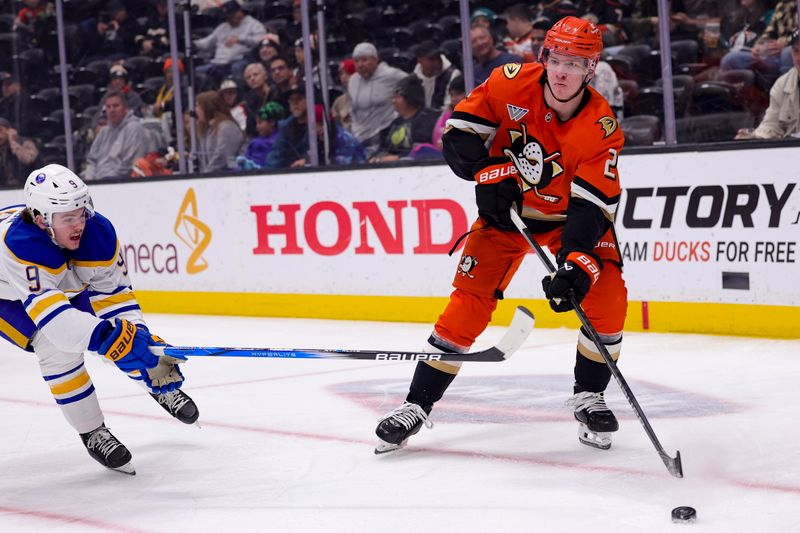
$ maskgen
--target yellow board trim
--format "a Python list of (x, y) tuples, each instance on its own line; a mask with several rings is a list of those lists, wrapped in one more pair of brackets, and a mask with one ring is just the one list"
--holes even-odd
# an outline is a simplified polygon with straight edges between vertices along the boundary
[[(196, 314), (387, 321), (435, 323), (448, 301), (446, 297), (366, 296), (334, 295), (148, 291), (136, 291), (137, 299), (144, 312), (156, 313)], [(794, 339), (800, 338), (800, 307), (733, 304), (675, 302), (648, 302), (649, 327), (645, 329), (641, 302), (630, 302), (625, 332), (648, 332), (696, 333)], [(508, 325), (517, 305), (525, 305), (536, 315), (536, 328), (579, 327), (578, 319), (571, 313), (554, 314), (545, 300), (507, 299), (500, 302), (493, 318), (492, 325)]]
[(11, 339), (19, 346), (24, 349), (26, 348), (29, 341), (29, 339), (10, 324), (6, 321), (0, 317), (0, 331), (5, 335)]
[(50, 386), (51, 392), (54, 395), (60, 395), (72, 392), (80, 388), (88, 382), (89, 382), (90, 378), (87, 372), (83, 371), (81, 374), (65, 382)]
[(61, 301), (65, 303), (69, 301), (63, 294), (59, 292), (41, 300), (35, 304), (32, 308), (28, 310), (28, 314), (35, 323), (39, 318), (44, 311), (55, 303)]
[(122, 292), (97, 301), (92, 301), (91, 304), (94, 311), (98, 312), (111, 306), (133, 300), (135, 300), (134, 294), (130, 292)]

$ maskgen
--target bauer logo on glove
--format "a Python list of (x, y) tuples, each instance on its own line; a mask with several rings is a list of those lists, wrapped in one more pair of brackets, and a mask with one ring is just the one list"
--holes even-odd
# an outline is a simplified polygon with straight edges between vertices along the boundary
[(139, 327), (135, 324), (125, 319), (115, 319), (113, 324), (108, 320), (100, 322), (93, 332), (89, 343), (88, 350), (96, 351), (107, 359), (114, 362), (124, 373), (154, 367), (158, 362), (158, 357), (152, 354), (149, 350), (151, 338), (149, 333), (145, 327)]
[(577, 304), (581, 303), (593, 285), (598, 281), (602, 267), (596, 258), (588, 253), (580, 251), (574, 251), (567, 253), (563, 249), (558, 255), (564, 258), (556, 272), (543, 278), (541, 284), (552, 309), (556, 312), (565, 312), (573, 309), (570, 295)]
[(117, 335), (113, 344), (108, 350), (105, 355), (109, 360), (116, 362), (129, 354), (133, 345), (133, 342), (136, 331), (136, 326), (132, 323), (126, 320), (122, 320), (118, 331), (114, 331)]

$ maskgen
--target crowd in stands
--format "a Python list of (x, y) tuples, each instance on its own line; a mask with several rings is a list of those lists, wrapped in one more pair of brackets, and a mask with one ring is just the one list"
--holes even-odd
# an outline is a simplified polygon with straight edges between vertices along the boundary
[[(190, 14), (193, 63), (179, 62), (184, 117), (176, 117), (166, 0), (90, 0), (64, 3), (70, 114), (64, 117), (53, 0), (0, 0), (0, 47), (11, 52), (0, 54), (0, 186), (17, 186), (28, 170), (49, 162), (65, 163), (64, 120), (71, 120), (78, 171), (88, 180), (169, 173), (177, 170), (177, 121), (185, 126), (187, 150), (196, 131), (196, 167), (202, 172), (291, 168), (309, 164), (308, 116), (312, 112), (318, 127), (314, 140), (321, 164), (361, 164), (441, 158), (441, 133), (454, 105), (465, 96), (458, 1), (420, 2), (346, 0), (326, 3), (327, 65), (320, 65), (316, 32), (310, 41), (315, 105), (311, 109), (306, 100), (300, 0), (193, 0)], [(669, 25), (679, 143), (754, 138), (780, 138), (800, 135), (798, 12), (796, 0), (672, 0)], [(483, 82), (493, 69), (506, 63), (536, 61), (546, 33), (555, 21), (570, 14), (590, 19), (602, 30), (605, 49), (591, 85), (611, 103), (630, 145), (650, 145), (663, 140), (663, 91), (656, 2), (643, 0), (546, 0), (530, 3), (505, 0), (486, 0), (476, 6), (469, 20), (475, 84)], [(183, 50), (183, 20), (178, 16), (178, 49)], [(196, 107), (188, 110), (190, 78)]]

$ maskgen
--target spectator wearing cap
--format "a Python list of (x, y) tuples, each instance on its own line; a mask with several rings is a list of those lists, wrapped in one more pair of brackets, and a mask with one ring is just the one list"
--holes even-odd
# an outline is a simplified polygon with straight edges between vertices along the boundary
[(426, 40), (413, 47), (411, 51), (418, 61), (412, 73), (421, 80), (425, 95), (425, 106), (438, 112), (449, 104), (448, 89), (451, 80), (460, 74), (459, 70), (451, 63), (432, 40)]
[(273, 149), (267, 156), (265, 166), (271, 169), (288, 168), (296, 161), (305, 158), (309, 148), (308, 139), (308, 125), (307, 104), (304, 86), (294, 85), (287, 90), (289, 117), (279, 122), (279, 133)]
[(264, 67), (267, 73), (268, 81), (273, 82), (269, 70), (269, 66), (272, 59), (281, 55), (281, 48), (276, 36), (270, 34), (270, 36), (275, 38), (268, 38), (262, 39), (257, 52), (258, 60)]
[(373, 155), (380, 145), (380, 133), (395, 119), (396, 113), (392, 105), (392, 96), (397, 83), (408, 74), (379, 60), (377, 50), (372, 43), (362, 42), (354, 47), (353, 56), (357, 72), (349, 79), (348, 90), (352, 105), (352, 132), (365, 147), (368, 156)]
[(432, 143), (433, 130), (439, 115), (434, 110), (425, 107), (425, 97), (422, 82), (413, 74), (401, 79), (395, 87), (392, 99), (392, 104), (397, 113), (397, 117), (391, 122), (382, 139), (380, 150), (370, 159), (370, 163), (394, 161), (407, 156), (416, 145)]
[(38, 167), (39, 150), (33, 140), (20, 138), (10, 122), (6, 118), (0, 117), (0, 186), (18, 186), (32, 170)]
[(120, 91), (110, 90), (106, 95), (104, 101), (104, 108), (107, 125), (101, 128), (94, 140), (86, 157), (87, 165), (83, 177), (88, 181), (128, 176), (131, 172), (134, 161), (151, 151), (153, 147), (149, 146), (148, 142), (149, 136), (139, 120), (129, 108), (126, 95)]
[(245, 69), (244, 74), (245, 82), (249, 89), (245, 95), (244, 100), (247, 117), (247, 121), (245, 130), (248, 136), (256, 135), (256, 119), (260, 110), (268, 101), (272, 100), (271, 96), (272, 90), (268, 82), (268, 77), (266, 69), (259, 61), (255, 63), (250, 63)]
[(244, 12), (242, 8), (236, 0), (228, 0), (220, 7), (227, 20), (215, 28), (212, 33), (205, 37), (194, 41), (195, 46), (200, 50), (213, 50), (214, 54), (209, 64), (199, 66), (196, 70), (202, 73), (207, 73), (218, 82), (223, 77), (241, 72), (248, 62), (245, 58), (249, 51), (257, 46), (267, 32), (262, 23)]
[(800, 138), (800, 31), (795, 31), (789, 40), (787, 47), (790, 51), (792, 62), (792, 68), (776, 80), (770, 90), (770, 102), (761, 122), (752, 134), (741, 130), (736, 139), (754, 138), (765, 139), (774, 139), (791, 137)]
[(140, 27), (140, 33), (135, 36), (134, 41), (138, 48), (138, 54), (144, 56), (155, 58), (160, 58), (169, 54), (168, 6), (167, 5), (167, 0), (148, 0), (148, 3), (156, 9), (148, 11), (149, 13), (144, 24)]
[[(173, 77), (173, 62), (170, 56), (164, 62), (162, 69), (165, 81), (156, 94), (154, 102), (151, 108), (152, 115), (157, 118), (161, 118), (164, 113), (173, 111), (174, 92)], [(184, 66), (182, 60), (178, 59), (178, 68), (181, 75), (184, 75)]]
[(0, 72), (0, 117), (6, 118), (16, 130), (23, 134), (29, 134), (29, 126), (31, 119), (29, 112), (29, 98), (23, 89), (18, 77), (8, 72)]
[(141, 34), (143, 30), (135, 18), (130, 16), (124, 3), (119, 0), (112, 0), (105, 11), (100, 13), (96, 18), (89, 18), (80, 24), (84, 55), (81, 61), (82, 64), (86, 64), (96, 59), (106, 59), (117, 60), (136, 55), (140, 50), (135, 40), (136, 36)]
[(508, 63), (522, 63), (522, 58), (504, 51), (501, 51), (495, 48), (494, 38), (491, 33), (486, 27), (474, 27), (470, 30), (472, 51), (474, 62), (474, 81), (476, 86), (486, 80), (494, 69)]
[[(294, 83), (301, 85), (305, 84), (304, 42), (302, 38), (298, 38), (294, 44), (294, 51), (295, 67), (293, 73), (293, 77)], [(318, 62), (318, 53), (316, 48), (317, 36), (314, 32), (311, 36), (312, 72), (312, 78), (314, 82), (315, 94), (321, 94), (321, 83)]]
[(236, 81), (232, 78), (225, 78), (222, 82), (219, 88), (219, 93), (222, 98), (230, 110), (231, 116), (242, 131), (246, 130), (249, 116), (247, 107), (244, 101), (240, 99), (239, 87)]
[(137, 116), (142, 116), (143, 112), (146, 107), (140, 94), (134, 90), (133, 86), (129, 79), (129, 74), (126, 68), (121, 65), (113, 65), (110, 69), (110, 79), (108, 91), (118, 91), (125, 94), (128, 106)]
[(455, 107), (458, 103), (466, 97), (464, 75), (460, 75), (453, 78), (448, 89), (449, 103), (447, 107), (441, 113), (434, 127), (432, 139), (432, 143), (440, 150), (442, 149), (442, 138), (446, 125), (447, 120), (451, 117)]
[(508, 34), (503, 40), (503, 45), (507, 52), (522, 57), (525, 62), (532, 62), (536, 60), (536, 56), (534, 54), (532, 37), (533, 25), (530, 11), (525, 4), (515, 4), (505, 9), (506, 30)]
[(347, 131), (352, 131), (352, 105), (347, 89), (350, 77), (354, 74), (356, 70), (355, 63), (352, 58), (346, 58), (340, 62), (338, 72), (340, 85), (344, 89), (343, 93), (336, 98), (331, 105), (331, 113), (335, 120), (341, 124)]
[(284, 118), (285, 111), (282, 105), (276, 102), (268, 102), (258, 110), (256, 121), (257, 135), (250, 141), (244, 155), (237, 157), (237, 168), (241, 170), (263, 169), (266, 165), (266, 158), (273, 149), (279, 136), (278, 127), (278, 122)]
[(207, 173), (217, 172), (235, 168), (235, 160), (244, 141), (243, 133), (234, 120), (227, 105), (217, 91), (206, 91), (198, 94), (195, 108), (198, 130), (198, 156), (200, 172)]
[(471, 28), (482, 27), (491, 31), (492, 30), (497, 19), (497, 15), (490, 8), (482, 7), (473, 11), (470, 17), (470, 24)]

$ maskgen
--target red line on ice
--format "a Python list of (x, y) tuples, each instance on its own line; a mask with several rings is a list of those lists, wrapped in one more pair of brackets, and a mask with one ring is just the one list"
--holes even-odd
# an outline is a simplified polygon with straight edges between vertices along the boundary
[(74, 524), (109, 531), (116, 531), (128, 533), (140, 533), (145, 530), (136, 529), (110, 523), (84, 518), (41, 511), (10, 507), (0, 506), (0, 514), (7, 514), (27, 516), (69, 525)]

